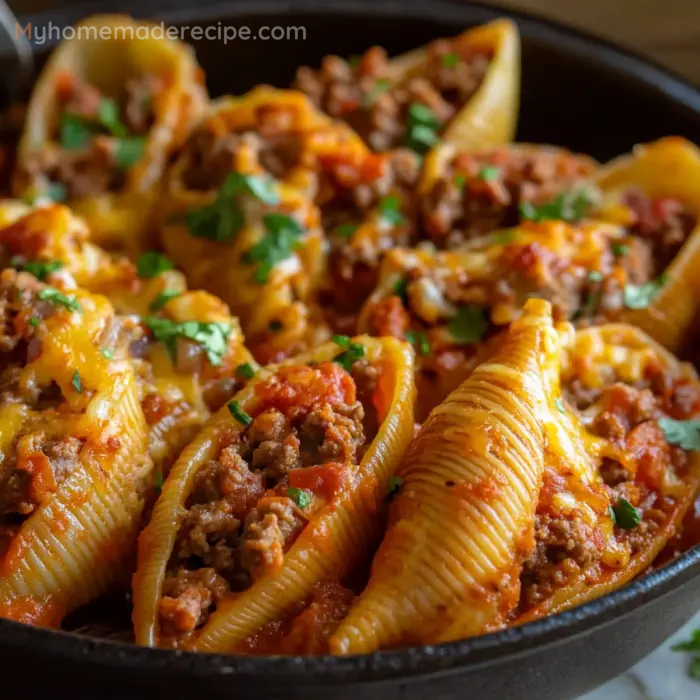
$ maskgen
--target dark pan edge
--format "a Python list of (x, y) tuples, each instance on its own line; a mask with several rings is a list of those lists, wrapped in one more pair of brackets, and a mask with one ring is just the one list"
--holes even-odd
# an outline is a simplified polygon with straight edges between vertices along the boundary
[[(664, 567), (608, 595), (570, 611), (523, 626), (475, 638), (429, 647), (419, 647), (352, 657), (282, 657), (264, 658), (198, 654), (149, 649), (78, 636), (70, 633), (40, 629), (0, 619), (0, 637), (29, 654), (49, 654), (56, 659), (75, 660), (90, 658), (90, 663), (106, 668), (118, 665), (123, 671), (166, 671), (174, 676), (235, 675), (242, 680), (268, 680), (273, 683), (299, 682), (312, 675), (314, 683), (326, 684), (406, 678), (486, 666), (523, 654), (535, 647), (541, 648), (613, 623), (615, 619), (665, 596), (700, 576), (700, 546), (695, 547)], [(159, 17), (173, 23), (193, 22), (220, 17), (269, 14), (287, 18), (290, 12), (338, 14), (392, 14), (457, 22), (468, 14), (471, 24), (506, 15), (517, 20), (522, 35), (535, 36), (545, 43), (619, 70), (622, 78), (633, 78), (700, 115), (700, 93), (696, 87), (670, 70), (600, 38), (527, 13), (491, 5), (444, 0), (336, 0), (333, 5), (322, 0), (269, 0), (228, 2), (201, 0), (194, 11), (187, 0), (177, 0), (166, 3), (156, 0), (144, 12), (144, 3), (130, 0), (121, 4), (121, 11), (142, 17), (162, 7)], [(22, 22), (69, 24), (85, 15), (105, 10), (106, 2), (82, 2), (57, 11), (22, 17)]]

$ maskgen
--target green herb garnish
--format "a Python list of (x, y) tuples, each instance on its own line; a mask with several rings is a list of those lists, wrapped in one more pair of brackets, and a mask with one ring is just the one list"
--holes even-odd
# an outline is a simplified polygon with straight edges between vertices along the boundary
[(374, 83), (370, 91), (363, 96), (362, 102), (365, 107), (371, 106), (381, 94), (388, 92), (391, 88), (392, 84), (390, 80), (385, 78), (379, 78)]
[(174, 268), (172, 261), (164, 255), (156, 251), (147, 251), (140, 255), (136, 264), (138, 276), (144, 279), (151, 279), (166, 271), (168, 271)]
[(334, 335), (331, 340), (345, 351), (333, 358), (333, 361), (342, 366), (346, 371), (350, 372), (352, 368), (353, 363), (365, 356), (365, 349), (362, 344), (353, 342), (348, 336)]
[(627, 285), (623, 291), (623, 302), (626, 307), (632, 309), (644, 309), (654, 300), (667, 280), (666, 274), (662, 274), (658, 279), (651, 281), (639, 286), (635, 285)]
[(618, 257), (622, 257), (626, 256), (629, 250), (629, 246), (627, 244), (619, 243), (611, 243), (611, 250), (614, 256)]
[(78, 312), (82, 310), (79, 303), (74, 297), (65, 295), (57, 289), (49, 286), (41, 290), (38, 295), (39, 300), (48, 301), (58, 306), (62, 306), (66, 309), (73, 312)]
[(168, 290), (166, 289), (159, 293), (149, 305), (149, 311), (156, 312), (160, 310), (171, 300), (178, 297), (181, 293), (175, 290)]
[(308, 507), (311, 502), (311, 498), (307, 492), (301, 489), (294, 487), (288, 487), (286, 493), (287, 495), (299, 508), (304, 509)]
[(25, 271), (33, 275), (41, 281), (45, 281), (47, 277), (60, 269), (65, 265), (61, 260), (37, 261), (24, 261), (24, 259), (14, 255), (10, 260), (10, 265), (16, 269)]
[(251, 424), (253, 419), (250, 415), (246, 413), (240, 405), (238, 401), (232, 399), (227, 405), (229, 411), (234, 418), (241, 423), (246, 426)]
[(352, 238), (356, 232), (358, 230), (359, 226), (355, 224), (343, 224), (338, 226), (333, 230), (336, 235), (344, 239), (348, 240)]
[(221, 322), (213, 322), (207, 323), (192, 321), (181, 323), (156, 317), (147, 317), (142, 320), (144, 324), (152, 332), (155, 340), (164, 344), (170, 354), (172, 361), (176, 363), (176, 342), (178, 337), (189, 339), (200, 345), (204, 350), (211, 365), (216, 366), (221, 364), (228, 348), (228, 341), (232, 328), (230, 324)]
[(401, 278), (397, 280), (393, 286), (392, 291), (393, 295), (399, 297), (404, 305), (407, 301), (407, 294), (408, 278)]
[(71, 383), (74, 388), (78, 393), (82, 393), (83, 391), (82, 383), (81, 378), (77, 369), (73, 374)]
[(32, 316), (28, 321), (28, 323), (31, 327), (36, 328), (40, 326), (41, 320), (40, 318), (36, 316)]
[(563, 400), (560, 396), (555, 399), (555, 404), (558, 410), (563, 414), (567, 413), (566, 412)]
[(164, 482), (164, 477), (162, 471), (159, 469), (154, 472), (154, 488), (157, 493), (160, 493), (162, 490)]
[(255, 371), (251, 363), (243, 363), (236, 368), (236, 375), (243, 379), (250, 379), (254, 377)]
[(611, 515), (614, 525), (622, 529), (633, 529), (640, 523), (642, 519), (639, 511), (624, 498), (620, 498), (617, 502), (611, 509)]
[(484, 311), (481, 307), (471, 305), (467, 305), (458, 308), (457, 313), (447, 324), (447, 330), (458, 344), (463, 344), (467, 345), (480, 342), (484, 335), (488, 327), (488, 320)]
[(537, 206), (529, 202), (521, 202), (519, 209), (521, 218), (537, 223), (548, 220), (562, 220), (568, 222), (576, 222), (584, 217), (593, 203), (593, 199), (589, 190), (584, 189), (576, 191), (572, 191), (560, 194), (551, 202)]
[(501, 177), (502, 169), (497, 166), (485, 166), (478, 174), (478, 178), (485, 182), (489, 182), (497, 180)]
[(442, 66), (448, 68), (452, 68), (456, 66), (459, 62), (459, 56), (456, 52), (452, 52), (443, 55), (441, 59)]
[(694, 451), (700, 451), (700, 420), (677, 420), (666, 417), (658, 419), (658, 425), (663, 430), (666, 440), (670, 444), (680, 446), (682, 450)]
[(117, 167), (123, 170), (126, 170), (132, 167), (143, 157), (146, 147), (147, 141), (145, 137), (135, 136), (115, 139), (114, 151), (114, 155)]
[(441, 126), (440, 122), (433, 111), (425, 105), (418, 103), (413, 103), (408, 107), (406, 142), (407, 146), (418, 153), (423, 154), (439, 142), (437, 131)]
[(595, 282), (597, 283), (602, 281), (604, 277), (601, 271), (593, 270), (591, 272), (590, 270), (587, 276), (590, 281)]
[(387, 195), (380, 200), (378, 206), (381, 218), (392, 226), (397, 226), (401, 225), (405, 222), (405, 218), (400, 209), (400, 203), (398, 197), (395, 195)]
[(100, 352), (106, 359), (110, 361), (114, 359), (114, 353), (112, 349), (108, 348), (101, 348)]
[(411, 331), (409, 330), (404, 333), (406, 340), (417, 348), (418, 351), (421, 356), (427, 356), (430, 351), (430, 346), (428, 338), (425, 332), (421, 331)]
[(257, 265), (253, 276), (256, 282), (262, 284), (267, 283), (271, 271), (275, 265), (289, 258), (299, 246), (303, 228), (296, 220), (286, 214), (278, 213), (269, 213), (262, 218), (266, 231), (266, 235), (242, 256), (242, 261), (249, 265)]
[(688, 670), (688, 674), (690, 678), (700, 681), (700, 628), (693, 631), (690, 639), (686, 642), (682, 642), (673, 646), (671, 650), (678, 652), (686, 652), (692, 654)]
[(119, 108), (117, 103), (114, 99), (102, 97), (100, 101), (99, 108), (99, 122), (104, 128), (114, 136), (119, 137), (126, 137), (128, 132), (126, 127), (122, 122), (119, 115)]
[(463, 188), (466, 183), (467, 178), (465, 174), (461, 173), (454, 176), (453, 180), (453, 184), (459, 189), (463, 189)]
[(89, 143), (93, 136), (93, 132), (88, 124), (81, 117), (68, 113), (64, 112), (60, 115), (59, 122), (59, 138), (62, 148), (69, 150), (76, 150), (84, 148)]

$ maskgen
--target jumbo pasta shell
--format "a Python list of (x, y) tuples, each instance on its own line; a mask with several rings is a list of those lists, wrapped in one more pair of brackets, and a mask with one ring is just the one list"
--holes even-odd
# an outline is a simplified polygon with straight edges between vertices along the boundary
[[(123, 575), (123, 565), (133, 553), (151, 464), (147, 451), (147, 432), (132, 369), (121, 348), (111, 362), (100, 353), (100, 339), (114, 314), (105, 298), (76, 290), (71, 297), (81, 308), (71, 312), (57, 310), (36, 327), (34, 339), (41, 342), (41, 352), (24, 366), (16, 390), (21, 397), (29, 381), (43, 388), (55, 382), (64, 397), (59, 410), (22, 403), (6, 404), (1, 408), (3, 452), (7, 462), (12, 456), (17, 465), (16, 476), (33, 464), (29, 497), (33, 504), (0, 553), (0, 616), (41, 625), (57, 626), (66, 614), (98, 597)], [(61, 482), (50, 459), (43, 453), (53, 441), (67, 441), (80, 445), (66, 479)], [(5, 270), (1, 283), (36, 292), (38, 288), (27, 274)], [(4, 501), (4, 508), (12, 508), (12, 501)]]
[[(413, 434), (412, 404), (413, 397), (411, 352), (407, 347), (392, 339), (379, 340), (362, 336), (354, 340), (364, 346), (367, 360), (382, 367), (377, 402), (380, 424), (377, 432), (348, 484), (322, 507), (313, 513), (301, 532), (284, 556), (279, 567), (254, 580), (249, 588), (224, 600), (206, 624), (187, 644), (191, 648), (200, 651), (224, 651), (232, 649), (268, 622), (282, 617), (294, 604), (303, 602), (317, 582), (340, 580), (369, 549), (379, 536), (381, 525), (380, 509), (389, 489), (389, 480)], [(137, 642), (156, 646), (163, 642), (158, 619), (158, 608), (167, 567), (185, 511), (186, 503), (198, 472), (207, 461), (216, 458), (221, 431), (243, 429), (225, 407), (205, 427), (197, 438), (184, 452), (168, 477), (150, 523), (140, 537), (138, 566), (134, 581), (134, 622)], [(338, 355), (338, 345), (329, 343), (308, 354), (282, 364), (263, 369), (253, 382), (235, 398), (243, 412), (254, 410), (257, 384), (273, 379), (283, 368), (300, 368), (310, 362), (327, 363)]]
[(95, 87), (104, 95), (118, 100), (123, 97), (128, 79), (152, 75), (162, 82), (162, 88), (152, 96), (153, 124), (147, 128), (142, 154), (126, 173), (123, 183), (119, 188), (88, 196), (69, 197), (70, 206), (88, 221), (96, 242), (134, 252), (149, 247), (144, 237), (153, 232), (153, 206), (158, 202), (161, 178), (168, 160), (186, 138), (192, 125), (203, 112), (207, 99), (200, 71), (191, 48), (165, 36), (162, 27), (154, 23), (134, 20), (124, 15), (95, 15), (75, 26), (75, 37), (62, 42), (52, 55), (38, 80), (29, 104), (24, 130), (19, 146), (13, 189), (17, 196), (44, 196), (54, 184), (44, 174), (37, 175), (32, 160), (41, 149), (56, 144), (60, 109), (57, 88), (61, 80), (68, 76)]
[[(443, 135), (442, 142), (464, 150), (487, 147), (509, 142), (514, 138), (517, 125), (520, 90), (520, 40), (516, 24), (506, 19), (501, 19), (468, 30), (453, 40), (456, 52), (468, 51), (481, 47), (491, 49), (492, 59), (482, 83), (466, 105), (460, 109), (450, 122)], [(426, 59), (426, 49), (422, 48), (390, 60), (390, 77), (395, 84), (404, 82), (411, 77), (420, 76)]]
[[(654, 517), (655, 529), (651, 531), (643, 545), (636, 548), (621, 565), (606, 566), (606, 562), (589, 568), (574, 569), (563, 585), (558, 585), (534, 605), (525, 605), (513, 624), (521, 624), (575, 607), (606, 594), (621, 587), (647, 570), (664, 548), (666, 544), (679, 530), (684, 517), (694, 501), (700, 487), (700, 455), (696, 452), (687, 452), (688, 463), (684, 478), (675, 478), (667, 487), (666, 500), (671, 504), (663, 507), (663, 517)], [(665, 383), (672, 380), (688, 387), (697, 386), (697, 374), (691, 366), (680, 361), (641, 330), (625, 324), (608, 324), (577, 331), (574, 342), (562, 354), (562, 387), (576, 378), (588, 387), (602, 386), (610, 382), (610, 374), (616, 374), (619, 381), (632, 384), (642, 382), (650, 362), (662, 370)], [(595, 437), (580, 430), (579, 446), (592, 456), (600, 458), (606, 454), (622, 463), (635, 455), (617, 456), (609, 446), (595, 445)], [(565, 464), (573, 450), (554, 439), (550, 441), (553, 460)], [(594, 484), (600, 477), (595, 471), (581, 480)], [(624, 539), (627, 530), (616, 530), (616, 538)], [(612, 535), (603, 529), (605, 539)]]
[(501, 626), (518, 602), (520, 569), (531, 548), (535, 508), (544, 466), (545, 432), (551, 416), (558, 377), (559, 338), (552, 324), (549, 303), (532, 299), (495, 354), (433, 411), (407, 453), (398, 473), (404, 482), (391, 510), (388, 530), (373, 563), (369, 584), (331, 639), (331, 651), (340, 654), (365, 653), (395, 645), (436, 643), (481, 633)]
[(657, 341), (673, 352), (679, 351), (687, 339), (691, 324), (700, 303), (700, 284), (697, 273), (700, 262), (700, 149), (680, 137), (668, 137), (649, 144), (637, 146), (630, 155), (622, 156), (602, 168), (594, 179), (605, 195), (603, 217), (616, 206), (625, 190), (634, 188), (653, 198), (675, 198), (691, 209), (696, 218), (695, 226), (682, 248), (665, 272), (667, 280), (651, 303), (644, 309), (629, 309), (621, 320), (641, 328)]

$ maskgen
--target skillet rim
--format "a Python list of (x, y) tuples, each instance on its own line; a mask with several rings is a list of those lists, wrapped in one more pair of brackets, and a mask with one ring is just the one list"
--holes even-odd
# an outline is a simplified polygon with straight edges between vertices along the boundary
[[(524, 625), (477, 637), (435, 645), (343, 657), (262, 657), (196, 653), (141, 647), (55, 630), (42, 629), (0, 618), (0, 646), (65, 660), (138, 673), (168, 671), (174, 678), (235, 675), (241, 681), (275, 686), (311, 680), (314, 685), (331, 685), (348, 682), (367, 683), (462, 672), (494, 664), (592, 632), (689, 584), (693, 578), (700, 577), (700, 545), (695, 546), (664, 566), (600, 598), (574, 609)], [(696, 114), (700, 125), (700, 89), (674, 71), (604, 39), (539, 16), (501, 6), (458, 0), (336, 0), (331, 5), (323, 0), (200, 0), (195, 10), (186, 0), (151, 0), (146, 9), (143, 0), (122, 2), (120, 12), (141, 16), (154, 16), (173, 23), (198, 22), (225, 17), (269, 15), (283, 17), (295, 14), (372, 15), (435, 19), (447, 22), (474, 24), (505, 16), (517, 21), (521, 35), (586, 61), (617, 70), (625, 81), (633, 80)], [(83, 15), (98, 13), (113, 5), (109, 0), (76, 3), (60, 10), (24, 16), (20, 20), (41, 23), (71, 24)]]

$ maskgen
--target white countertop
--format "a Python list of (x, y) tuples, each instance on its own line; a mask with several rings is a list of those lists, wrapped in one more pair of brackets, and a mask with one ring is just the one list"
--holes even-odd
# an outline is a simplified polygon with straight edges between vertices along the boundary
[(679, 642), (689, 639), (693, 630), (700, 627), (700, 613), (681, 630), (658, 649), (624, 674), (606, 684), (597, 690), (583, 696), (580, 700), (700, 700), (700, 682), (689, 678), (687, 670), (691, 655), (671, 651), (671, 646)]

